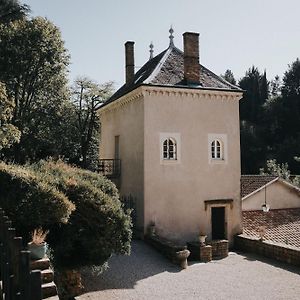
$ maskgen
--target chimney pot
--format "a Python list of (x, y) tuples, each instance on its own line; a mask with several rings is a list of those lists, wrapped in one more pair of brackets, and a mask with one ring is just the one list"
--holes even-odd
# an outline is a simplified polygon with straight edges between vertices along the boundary
[(200, 75), (199, 54), (199, 33), (190, 32), (186, 32), (183, 34), (184, 46), (184, 78), (186, 82), (186, 83), (195, 84), (199, 84), (200, 82)]
[(125, 44), (125, 61), (126, 81), (126, 85), (133, 83), (134, 79), (134, 42), (132, 41), (127, 41)]

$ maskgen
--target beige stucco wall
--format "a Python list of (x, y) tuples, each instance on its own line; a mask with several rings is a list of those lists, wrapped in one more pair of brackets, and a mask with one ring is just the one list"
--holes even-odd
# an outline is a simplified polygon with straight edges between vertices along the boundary
[[(215, 92), (210, 94), (206, 91), (198, 91), (196, 95), (187, 90), (170, 89), (169, 91), (155, 88), (156, 91), (145, 93), (144, 108), (145, 141), (144, 148), (144, 171), (145, 227), (151, 221), (155, 221), (157, 229), (160, 235), (184, 241), (193, 240), (197, 238), (200, 229), (205, 230), (208, 235), (208, 240), (211, 236), (211, 206), (205, 211), (204, 204), (205, 200), (223, 199), (230, 198), (234, 200), (233, 208), (226, 204), (227, 236), (232, 246), (233, 235), (241, 232), (240, 169), (240, 143), (239, 120), (239, 108), (238, 99), (222, 97), (223, 92)], [(160, 133), (180, 133), (181, 146), (180, 162), (174, 162), (162, 163), (160, 157)], [(227, 136), (227, 158), (225, 162), (215, 163), (209, 163), (208, 133), (215, 134), (223, 134)]]
[(143, 199), (144, 201), (143, 186), (143, 168), (144, 132), (143, 128), (144, 120), (144, 101), (140, 94), (133, 92), (126, 96), (125, 99), (121, 99), (123, 104), (115, 103), (114, 104), (99, 110), (101, 123), (100, 154), (100, 158), (105, 159), (113, 159), (115, 154), (115, 136), (119, 136), (119, 144), (121, 164), (120, 191), (120, 196), (126, 196), (131, 195), (136, 198), (137, 204), (137, 212), (138, 216), (137, 221), (139, 227), (143, 227), (144, 222), (143, 218), (144, 214)]
[[(300, 197), (299, 193), (285, 184), (279, 181), (277, 181), (267, 186), (266, 191), (266, 202), (270, 205), (270, 209), (296, 208), (300, 208)], [(265, 201), (265, 189), (263, 189), (250, 196), (242, 201), (242, 210), (261, 210), (261, 206)]]

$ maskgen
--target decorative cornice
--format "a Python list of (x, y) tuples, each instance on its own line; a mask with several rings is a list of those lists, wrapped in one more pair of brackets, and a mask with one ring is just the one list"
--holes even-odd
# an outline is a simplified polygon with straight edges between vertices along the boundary
[(98, 109), (98, 113), (101, 117), (101, 114), (119, 109), (122, 107), (135, 100), (137, 100), (143, 96), (143, 92), (142, 87), (138, 87), (138, 88), (132, 91), (116, 100), (110, 103), (102, 108), (101, 107)]
[(188, 89), (182, 88), (166, 87), (144, 86), (143, 88), (146, 95), (151, 96), (161, 95), (165, 96), (178, 97), (182, 97), (201, 98), (207, 100), (215, 100), (219, 101), (230, 100), (240, 100), (243, 96), (242, 91), (228, 91), (212, 89)]
[(167, 86), (163, 87), (143, 85), (114, 101), (110, 103), (102, 108), (100, 107), (98, 111), (100, 115), (104, 113), (118, 109), (129, 103), (142, 97), (149, 96), (156, 96), (179, 97), (189, 97), (195, 99), (211, 100), (222, 101), (227, 101), (240, 100), (243, 96), (243, 91), (228, 91), (212, 89), (197, 89), (185, 88), (169, 87)]

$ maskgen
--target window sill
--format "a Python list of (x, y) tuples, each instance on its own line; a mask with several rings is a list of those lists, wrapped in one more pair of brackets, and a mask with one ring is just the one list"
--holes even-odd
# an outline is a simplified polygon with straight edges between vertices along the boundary
[(224, 159), (215, 159), (211, 158), (209, 162), (211, 163), (209, 164), (225, 164), (226, 162), (226, 160)]
[(178, 164), (181, 162), (177, 159), (161, 159), (160, 164), (167, 165), (171, 165)]

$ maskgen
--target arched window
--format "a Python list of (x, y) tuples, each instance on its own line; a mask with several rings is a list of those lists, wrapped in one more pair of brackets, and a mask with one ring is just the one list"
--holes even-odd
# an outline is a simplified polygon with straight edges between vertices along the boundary
[(172, 138), (168, 138), (164, 140), (163, 145), (163, 159), (168, 160), (176, 160), (177, 158), (177, 147), (176, 140)]
[(222, 144), (220, 140), (213, 140), (211, 143), (211, 158), (214, 159), (223, 159), (223, 153)]

